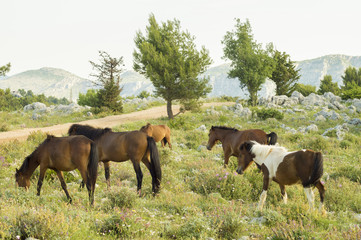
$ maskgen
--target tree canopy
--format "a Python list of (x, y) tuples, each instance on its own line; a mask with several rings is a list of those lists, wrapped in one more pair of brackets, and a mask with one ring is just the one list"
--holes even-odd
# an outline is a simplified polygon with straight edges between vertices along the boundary
[(273, 54), (274, 65), (274, 69), (272, 73), (271, 79), (276, 83), (276, 95), (285, 95), (290, 96), (295, 89), (295, 85), (297, 81), (298, 81), (300, 77), (299, 73), (300, 69), (296, 69), (295, 65), (293, 61), (291, 61), (290, 56), (284, 52), (280, 52), (276, 49)]
[(267, 45), (266, 49), (263, 49), (261, 44), (258, 44), (254, 39), (250, 23), (248, 18), (244, 24), (238, 19), (236, 19), (235, 30), (227, 32), (222, 41), (224, 54), (224, 58), (231, 60), (231, 69), (227, 75), (231, 78), (238, 78), (240, 82), (240, 86), (243, 88), (247, 88), (250, 96), (250, 101), (252, 105), (257, 105), (257, 93), (260, 89), (262, 84), (265, 82), (266, 78), (271, 76), (273, 69), (273, 60), (270, 56), (273, 50), (273, 46), (271, 44)]
[(5, 76), (8, 71), (9, 73), (11, 65), (10, 63), (7, 64), (3, 66), (0, 66), (0, 76)]
[(172, 101), (177, 100), (196, 100), (207, 95), (212, 90), (208, 84), (209, 80), (207, 77), (199, 77), (199, 75), (205, 71), (212, 61), (207, 50), (203, 47), (198, 51), (194, 42), (195, 38), (187, 31), (182, 31), (179, 20), (174, 19), (173, 21), (169, 20), (160, 24), (156, 21), (155, 17), (152, 13), (149, 18), (149, 24), (144, 35), (139, 31), (137, 32), (134, 41), (137, 49), (133, 52), (134, 59), (133, 64), (134, 70), (150, 79), (155, 88), (155, 95), (163, 97), (167, 103), (167, 112), (169, 118), (173, 118), (172, 105)]
[(358, 69), (358, 70), (354, 67), (349, 66), (345, 71), (343, 76), (341, 76), (343, 80), (342, 93), (342, 97), (343, 99), (356, 98), (361, 98), (361, 68)]
[(331, 92), (336, 95), (339, 95), (340, 91), (340, 89), (337, 82), (332, 82), (332, 76), (330, 75), (325, 75), (321, 81), (320, 83), (320, 87), (317, 92), (319, 94), (323, 94), (327, 92)]

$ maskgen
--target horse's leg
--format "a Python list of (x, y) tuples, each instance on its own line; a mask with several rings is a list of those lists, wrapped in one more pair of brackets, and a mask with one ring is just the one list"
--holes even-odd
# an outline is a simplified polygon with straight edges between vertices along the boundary
[(105, 174), (105, 177), (108, 189), (110, 188), (110, 165), (109, 161), (103, 161)]
[(285, 186), (283, 184), (279, 184), (279, 185), (281, 192), (282, 197), (285, 204), (287, 204), (287, 200), (288, 200), (287, 194), (285, 190)]
[(311, 187), (306, 187), (305, 186), (304, 191), (307, 197), (309, 203), (310, 209), (311, 210), (313, 210), (314, 207), (313, 203), (314, 205), (314, 194)]
[(163, 149), (165, 146), (165, 142), (164, 137), (161, 141), (161, 145)]
[(139, 194), (140, 197), (141, 195), (141, 190), (142, 184), (143, 174), (141, 170), (139, 162), (137, 160), (131, 159), (133, 164), (134, 169), (136, 173), (137, 181), (137, 190)]
[(61, 185), (66, 195), (69, 202), (70, 203), (72, 203), (72, 200), (67, 190), (67, 187), (65, 182), (64, 179), (62, 171), (56, 170), (57, 175), (61, 183)]
[(170, 140), (170, 136), (165, 136), (166, 142), (167, 142), (170, 149), (172, 149), (172, 146)]
[(224, 150), (224, 167), (226, 168), (228, 164), (230, 156), (231, 156), (231, 151), (227, 150)]
[(263, 182), (263, 190), (261, 194), (259, 203), (257, 209), (260, 211), (262, 211), (263, 206), (266, 200), (268, 187), (269, 187), (269, 180), (270, 182), (269, 175), (269, 171), (267, 167), (263, 164), (261, 167), (262, 170), (264, 175)]
[(85, 182), (86, 184), (86, 185), (89, 197), (89, 202), (90, 200), (91, 205), (93, 205), (94, 199), (94, 192), (92, 192), (91, 184), (90, 183), (88, 178), (87, 167), (83, 167), (79, 166), (78, 168), (83, 180), (82, 179), (83, 187)]
[(322, 213), (325, 213), (324, 206), (323, 202), (324, 202), (325, 191), (325, 187), (323, 185), (320, 181), (317, 181), (315, 184), (315, 185), (319, 192), (320, 196), (320, 202), (321, 202), (319, 207), (319, 211)]
[(144, 164), (148, 169), (149, 170), (152, 177), (152, 190), (155, 194), (156, 190), (155, 192), (156, 186), (156, 178), (155, 173), (152, 169), (149, 161), (148, 158), (144, 157), (143, 157), (142, 161)]
[(43, 181), (47, 167), (40, 165), (40, 171), (39, 178), (37, 186), (37, 196), (40, 196), (41, 186), (42, 188)]

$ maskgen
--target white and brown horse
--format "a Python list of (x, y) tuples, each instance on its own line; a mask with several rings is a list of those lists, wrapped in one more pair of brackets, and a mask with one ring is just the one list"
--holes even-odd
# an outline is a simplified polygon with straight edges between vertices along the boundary
[(263, 183), (263, 189), (257, 209), (262, 210), (264, 204), (267, 196), (267, 191), (269, 186), (270, 180), (272, 180), (278, 183), (280, 187), (284, 202), (287, 203), (287, 195), (285, 189), (285, 185), (292, 185), (298, 183), (302, 184), (311, 209), (313, 209), (314, 195), (311, 186), (315, 186), (319, 190), (321, 204), (320, 205), (320, 211), (323, 211), (323, 204), (325, 192), (325, 188), (320, 180), (323, 174), (323, 159), (321, 153), (310, 150), (303, 150), (292, 152), (288, 152), (286, 148), (278, 146), (263, 145), (253, 141), (247, 141), (240, 146), (240, 151), (246, 157), (242, 160), (247, 162), (243, 165), (248, 166), (247, 161), (254, 161), (260, 165), (264, 176)]

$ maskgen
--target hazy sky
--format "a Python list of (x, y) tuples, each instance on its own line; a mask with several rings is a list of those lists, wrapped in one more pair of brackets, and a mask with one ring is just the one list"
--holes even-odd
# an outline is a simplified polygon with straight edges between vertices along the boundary
[(158, 22), (176, 19), (180, 20), (183, 31), (187, 30), (196, 37), (196, 44), (198, 48), (203, 45), (210, 51), (210, 55), (214, 62), (213, 66), (226, 62), (223, 58), (223, 46), (221, 42), (226, 32), (234, 30), (235, 18), (239, 18), (243, 22), (249, 18), (256, 41), (263, 44), (272, 42), (279, 51), (284, 51), (290, 54), (292, 60), (297, 61), (315, 58), (330, 54), (342, 54), (354, 56), (361, 56), (361, 35), (360, 31), (361, 19), (361, 0), (355, 0), (217, 0), (103, 0), (99, 1), (91, 0), (2, 0), (0, 4), (0, 66), (10, 62), (12, 66), (9, 76), (28, 70), (44, 67), (61, 68), (82, 77), (88, 78), (92, 70), (89, 60), (98, 61), (98, 50), (106, 51), (113, 57), (123, 56), (126, 69), (132, 69), (135, 32), (141, 30), (144, 34), (150, 12), (154, 14)]

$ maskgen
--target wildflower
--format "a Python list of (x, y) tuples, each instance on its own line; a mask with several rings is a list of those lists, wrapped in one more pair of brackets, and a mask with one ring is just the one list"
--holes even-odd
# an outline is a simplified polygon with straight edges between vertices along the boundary
[(342, 184), (339, 184), (340, 189), (342, 186)]
[(319, 181), (322, 183), (320, 184), (325, 184), (325, 182), (323, 181)]
[(218, 180), (221, 181), (222, 179), (222, 177), (219, 177)]
[(220, 175), (217, 173), (216, 176), (217, 177)]
[(17, 234), (16, 239), (20, 239), (20, 236), (18, 235)]
[(220, 185), (217, 185), (217, 188), (220, 188)]

